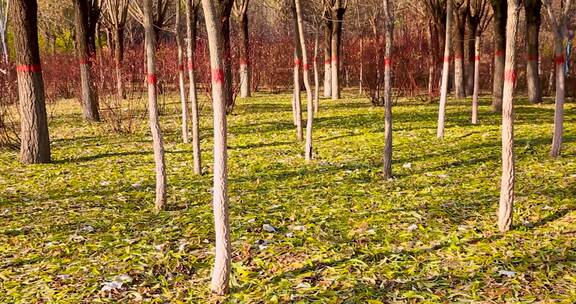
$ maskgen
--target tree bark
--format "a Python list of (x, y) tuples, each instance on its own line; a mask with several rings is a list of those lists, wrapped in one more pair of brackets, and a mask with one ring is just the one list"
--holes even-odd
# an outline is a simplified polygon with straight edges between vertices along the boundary
[(217, 14), (212, 0), (202, 0), (209, 45), (212, 82), (212, 94), (214, 117), (214, 166), (213, 189), (213, 206), (216, 238), (215, 259), (211, 282), (211, 289), (213, 293), (220, 295), (228, 294), (231, 266), (231, 247), (227, 188), (227, 136), (226, 105), (227, 95), (224, 84), (224, 63), (223, 56), (225, 40), (220, 23), (222, 15)]
[(76, 45), (78, 60), (79, 60), (81, 81), (81, 101), (84, 118), (89, 121), (100, 121), (99, 109), (98, 104), (97, 94), (95, 94), (95, 88), (92, 81), (91, 64), (91, 58), (93, 53), (90, 50), (89, 27), (88, 23), (89, 3), (85, 0), (74, 0), (76, 39)]
[(293, 0), (296, 22), (296, 27), (295, 31), (299, 37), (300, 46), (302, 54), (303, 80), (305, 86), (307, 99), (307, 113), (306, 136), (304, 153), (306, 162), (310, 162), (312, 159), (312, 136), (314, 112), (312, 91), (310, 83), (308, 58), (304, 30), (304, 25), (302, 17), (302, 12), (300, 0)]
[(513, 99), (514, 89), (516, 78), (515, 68), (516, 64), (516, 35), (518, 26), (519, 0), (508, 0), (507, 7), (506, 35), (505, 62), (505, 72), (503, 92), (502, 113), (502, 172), (498, 218), (498, 227), (501, 232), (505, 232), (510, 229), (512, 222), (514, 195), (514, 182), (515, 178), (514, 157), (514, 122)]
[(21, 142), (20, 155), (22, 163), (26, 164), (49, 163), (51, 158), (50, 143), (44, 95), (44, 87), (40, 59), (38, 41), (37, 12), (37, 0), (21, 0), (13, 2), (12, 11), (12, 26), (14, 30), (14, 46), (16, 53), (16, 66), (18, 82), (18, 93), (20, 106), (21, 128), (20, 138)]
[(477, 30), (478, 32), (478, 26), (476, 23), (470, 22), (471, 17), (468, 17), (468, 40), (467, 38), (468, 45), (467, 49), (468, 51), (466, 55), (466, 67), (465, 71), (466, 81), (466, 95), (472, 95), (474, 88), (475, 54), (476, 56), (475, 49), (475, 45), (476, 39), (475, 39), (478, 35)]
[(455, 11), (454, 18), (455, 23), (454, 52), (454, 80), (455, 96), (458, 98), (465, 98), (466, 96), (465, 84), (464, 65), (464, 47), (465, 35), (466, 21), (468, 6), (468, 1), (464, 0), (460, 5)]
[(226, 109), (227, 113), (232, 113), (234, 106), (234, 96), (233, 87), (232, 66), (231, 49), (230, 32), (230, 17), (233, 4), (233, 0), (219, 0), (214, 2), (217, 12), (220, 17), (220, 24), (222, 36), (224, 37), (223, 44), (223, 60), (225, 81), (224, 82), (224, 90), (226, 94)]
[(384, 93), (385, 115), (385, 126), (384, 165), (384, 178), (388, 179), (392, 178), (392, 97), (392, 80), (391, 69), (393, 41), (394, 21), (392, 9), (392, 5), (390, 0), (383, 0), (384, 4), (385, 26), (385, 43), (384, 66)]
[(154, 158), (155, 162), (156, 188), (155, 211), (158, 212), (164, 208), (166, 201), (166, 173), (164, 155), (164, 150), (162, 134), (160, 126), (157, 101), (157, 95), (156, 88), (157, 82), (155, 57), (156, 45), (156, 40), (152, 17), (152, 0), (144, 0), (143, 7), (144, 26), (147, 64), (146, 69), (147, 73), (148, 93), (148, 103), (149, 121), (153, 142)]
[(437, 130), (437, 138), (443, 138), (444, 136), (445, 115), (446, 111), (446, 105), (448, 90), (448, 85), (450, 70), (449, 72), (450, 56), (450, 34), (451, 30), (452, 8), (452, 0), (448, 0), (447, 3), (446, 28), (445, 33), (445, 41), (444, 52), (442, 76), (441, 93), (439, 106), (439, 110)]
[(314, 46), (313, 65), (314, 71), (314, 113), (318, 113), (319, 109), (319, 82), (318, 59), (317, 61), (318, 55), (318, 46), (319, 42), (318, 31), (316, 31), (315, 41)]
[(525, 0), (524, 4), (526, 20), (526, 39), (527, 55), (526, 76), (528, 100), (534, 104), (541, 103), (542, 101), (541, 83), (539, 71), (539, 34), (541, 22), (541, 7), (542, 5), (541, 0)]
[(333, 21), (331, 40), (331, 52), (332, 56), (331, 61), (331, 77), (332, 85), (331, 90), (332, 96), (332, 100), (336, 100), (340, 99), (340, 84), (339, 80), (340, 72), (340, 67), (341, 39), (343, 20), (344, 14), (346, 9), (342, 7), (334, 8), (332, 13)]
[(248, 15), (246, 10), (239, 16), (240, 28), (240, 62), (240, 93), (242, 98), (246, 98), (251, 96), (251, 92), (250, 87), (251, 83), (250, 62), (250, 58), (249, 49), (250, 45), (249, 34), (249, 30)]
[(196, 3), (197, 0), (187, 0), (186, 3), (187, 52), (188, 62), (189, 90), (189, 100), (191, 108), (192, 128), (193, 164), (194, 174), (202, 175), (201, 158), (200, 132), (199, 121), (199, 113), (197, 97), (197, 92), (194, 68), (194, 57), (196, 46), (196, 38), (197, 24), (198, 6)]
[(480, 74), (480, 68), (481, 40), (481, 36), (477, 35), (474, 40), (475, 41), (474, 54), (475, 54), (474, 59), (474, 70), (473, 79), (474, 83), (473, 88), (473, 94), (472, 113), (472, 117), (471, 121), (473, 125), (478, 123), (478, 99), (480, 82), (479, 78)]
[(332, 86), (331, 74), (332, 76), (331, 67), (331, 62), (332, 50), (331, 46), (332, 36), (332, 30), (333, 24), (330, 18), (329, 14), (325, 14), (324, 19), (325, 17), (324, 26), (324, 97), (328, 98), (332, 96), (331, 90)]
[(504, 80), (504, 72), (505, 58), (504, 60), (506, 41), (507, 5), (505, 0), (491, 0), (491, 2), (494, 14), (493, 20), (494, 28), (494, 58), (493, 81), (492, 111), (496, 112), (502, 112), (502, 104)]
[(124, 48), (124, 32), (123, 28), (117, 28), (113, 31), (114, 47), (114, 53), (115, 67), (116, 77), (117, 95), (118, 101), (124, 100), (125, 96), (123, 80), (122, 71), (122, 67)]
[(188, 104), (186, 99), (185, 84), (184, 61), (183, 40), (180, 23), (181, 23), (181, 5), (179, 1), (176, 4), (175, 29), (176, 36), (177, 52), (177, 61), (178, 77), (179, 93), (181, 104), (181, 125), (182, 139), (183, 143), (189, 143), (188, 124), (189, 113), (188, 110)]
[(293, 108), (294, 120), (296, 127), (296, 133), (298, 142), (303, 140), (302, 116), (301, 109), (300, 90), (301, 92), (299, 70), (302, 63), (302, 52), (299, 34), (298, 29), (298, 23), (296, 14), (294, 6), (293, 8), (293, 28), (295, 29), (294, 36), (294, 57), (293, 80), (294, 84), (293, 95)]

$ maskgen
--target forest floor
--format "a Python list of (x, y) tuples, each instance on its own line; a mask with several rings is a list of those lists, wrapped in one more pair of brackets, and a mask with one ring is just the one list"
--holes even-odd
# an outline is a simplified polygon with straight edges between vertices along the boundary
[[(487, 99), (482, 100), (479, 126), (469, 125), (470, 101), (448, 102), (446, 139), (436, 140), (437, 105), (401, 100), (394, 106), (394, 180), (384, 181), (381, 174), (383, 145), (383, 110), (349, 94), (340, 102), (321, 100), (321, 109), (314, 123), (314, 162), (305, 165), (303, 158), (303, 144), (296, 141), (289, 96), (265, 94), (239, 101), (234, 114), (229, 116), (229, 187), (234, 262), (228, 303), (282, 303), (499, 302), (576, 302), (576, 104), (566, 105), (564, 157), (553, 159), (549, 155), (554, 105), (535, 106), (520, 102), (516, 105), (516, 198), (513, 230), (504, 236), (497, 231), (495, 215), (499, 197), (500, 161), (500, 117), (490, 112)], [(172, 100), (162, 117), (165, 140), (169, 188), (168, 210), (153, 215), (154, 184), (152, 147), (145, 114), (137, 117), (134, 134), (111, 133), (106, 123), (84, 123), (75, 101), (62, 101), (50, 107), (53, 164), (26, 166), (18, 164), (16, 151), (0, 151), (0, 303), (90, 303), (111, 302), (202, 303), (208, 300), (214, 238), (211, 205), (212, 140), (210, 107), (205, 104), (202, 109), (202, 144), (204, 176), (193, 175), (191, 145), (181, 143), (178, 103)]]

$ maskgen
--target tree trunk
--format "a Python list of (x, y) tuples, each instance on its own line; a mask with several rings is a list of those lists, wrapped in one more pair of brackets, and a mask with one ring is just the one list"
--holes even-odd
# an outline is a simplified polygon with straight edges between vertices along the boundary
[(144, 0), (143, 7), (144, 26), (147, 64), (146, 69), (147, 73), (148, 93), (148, 103), (149, 121), (153, 142), (154, 158), (155, 162), (156, 184), (156, 188), (155, 211), (157, 212), (163, 209), (166, 202), (166, 173), (164, 155), (163, 139), (159, 121), (156, 86), (157, 85), (156, 66), (155, 62), (156, 40), (152, 17), (152, 0)]
[(495, 112), (502, 112), (502, 104), (504, 80), (504, 70), (505, 58), (504, 60), (506, 41), (507, 5), (505, 0), (491, 0), (494, 14), (493, 20), (494, 26), (494, 59), (493, 82), (493, 91), (492, 110)]
[(480, 82), (479, 78), (480, 74), (480, 71), (481, 37), (480, 35), (476, 35), (474, 41), (475, 41), (474, 54), (475, 54), (474, 59), (474, 80), (473, 92), (472, 115), (472, 124), (478, 124), (478, 99)]
[(388, 179), (392, 178), (392, 99), (392, 84), (391, 65), (392, 55), (393, 39), (394, 21), (392, 15), (392, 10), (390, 0), (384, 0), (385, 20), (386, 27), (385, 32), (384, 79), (384, 91), (385, 113), (385, 126), (384, 165), (384, 178)]
[(215, 229), (215, 257), (211, 283), (211, 289), (213, 293), (220, 295), (228, 293), (231, 264), (231, 247), (227, 188), (227, 134), (226, 107), (227, 95), (224, 84), (223, 55), (225, 40), (220, 23), (222, 16), (217, 14), (212, 0), (202, 0), (209, 45), (212, 82), (212, 96), (214, 116), (214, 165), (213, 188), (213, 206)]
[(309, 68), (306, 45), (302, 15), (300, 0), (294, 0), (294, 6), (296, 22), (296, 27), (295, 31), (299, 37), (300, 46), (302, 54), (303, 80), (305, 86), (307, 99), (307, 115), (306, 134), (305, 149), (304, 153), (306, 162), (310, 162), (312, 159), (312, 138), (313, 122), (314, 112), (312, 91), (309, 76)]
[(232, 113), (234, 106), (233, 80), (232, 71), (231, 44), (230, 37), (230, 16), (233, 4), (233, 0), (220, 0), (214, 2), (217, 12), (220, 17), (220, 30), (223, 37), (223, 64), (225, 81), (224, 82), (224, 90), (226, 94), (226, 109), (227, 113)]
[(314, 73), (314, 113), (318, 113), (319, 109), (319, 82), (318, 59), (317, 61), (318, 55), (318, 45), (319, 41), (318, 32), (317, 30), (316, 33), (314, 47), (313, 63)]
[(524, 4), (526, 20), (526, 37), (527, 57), (526, 76), (528, 100), (533, 104), (542, 103), (542, 96), (539, 69), (539, 34), (541, 22), (541, 7), (542, 5), (541, 0), (525, 0)]
[(81, 101), (84, 118), (89, 121), (100, 121), (97, 96), (95, 93), (95, 89), (92, 81), (91, 68), (91, 63), (90, 59), (92, 54), (90, 50), (88, 35), (89, 35), (88, 22), (89, 5), (87, 1), (83, 0), (74, 0), (76, 36), (76, 45), (78, 60), (79, 60), (81, 81)]
[(339, 81), (340, 59), (340, 53), (341, 39), (343, 19), (345, 11), (345, 8), (337, 8), (333, 15), (337, 18), (334, 18), (332, 29), (331, 42), (331, 52), (332, 56), (331, 61), (331, 77), (332, 85), (331, 90), (332, 96), (332, 100), (336, 100), (340, 99), (340, 85)]
[(331, 97), (332, 93), (331, 89), (332, 85), (331, 74), (332, 76), (331, 67), (331, 61), (332, 51), (331, 47), (332, 35), (332, 30), (333, 24), (331, 20), (329, 15), (325, 15), (324, 28), (324, 97), (327, 98)]
[(295, 31), (294, 34), (294, 57), (293, 80), (294, 84), (293, 95), (293, 110), (297, 136), (298, 141), (303, 141), (302, 119), (301, 108), (300, 93), (301, 89), (300, 86), (300, 82), (299, 69), (302, 63), (302, 53), (300, 39), (298, 29), (298, 24), (297, 17), (295, 12), (293, 12), (293, 23)]
[(189, 82), (189, 101), (191, 106), (192, 122), (192, 137), (194, 173), (199, 175), (202, 174), (201, 161), (200, 130), (199, 123), (199, 114), (197, 96), (197, 92), (194, 69), (194, 57), (196, 45), (196, 34), (198, 7), (194, 5), (194, 0), (186, 0), (186, 19), (188, 70)]
[(114, 55), (116, 74), (117, 97), (119, 102), (125, 98), (124, 86), (123, 82), (122, 69), (124, 46), (123, 39), (124, 41), (124, 29), (118, 28), (113, 31), (114, 47)]
[(429, 33), (429, 37), (428, 35), (430, 45), (429, 62), (428, 88), (428, 93), (431, 97), (433, 94), (437, 76), (436, 78), (437, 71), (436, 71), (438, 64), (438, 59), (440, 56), (438, 30), (436, 26), (433, 21), (429, 21), (429, 28), (428, 26)]
[(439, 110), (437, 130), (437, 138), (443, 138), (444, 136), (445, 115), (446, 109), (446, 105), (448, 90), (448, 85), (450, 70), (449, 72), (450, 66), (450, 34), (451, 30), (452, 8), (452, 1), (447, 1), (447, 11), (446, 20), (445, 41), (444, 52), (442, 76), (441, 93), (439, 106)]
[[(7, 42), (6, 44), (7, 22), (8, 14), (9, 7), (5, 7), (2, 1), (0, 1), (0, 46), (2, 50), (2, 58), (4, 63), (7, 64), (9, 63), (8, 53)], [(8, 3), (7, 1), (7, 6), (9, 5)]]
[(182, 139), (183, 143), (189, 143), (188, 128), (188, 119), (189, 115), (188, 110), (188, 104), (186, 99), (185, 86), (184, 59), (184, 55), (182, 43), (183, 38), (180, 25), (181, 17), (181, 6), (179, 1), (176, 5), (175, 27), (177, 50), (177, 60), (179, 93), (181, 104), (181, 125)]
[[(478, 24), (468, 21), (468, 26), (469, 30), (467, 42), (468, 42), (466, 64), (465, 74), (466, 78), (466, 95), (472, 95), (474, 90), (475, 56), (476, 56), (475, 49), (475, 43), (476, 39), (475, 38), (479, 35), (477, 34), (478, 28)], [(469, 21), (472, 18), (468, 18)]]
[(249, 64), (250, 66), (249, 49), (249, 38), (248, 17), (247, 12), (240, 17), (241, 36), (240, 41), (240, 92), (242, 98), (246, 98), (251, 96), (250, 85), (251, 83), (250, 78), (250, 71)]
[(560, 156), (562, 143), (563, 131), (564, 106), (565, 92), (565, 59), (563, 43), (563, 38), (556, 34), (554, 39), (555, 51), (555, 63), (556, 83), (554, 123), (553, 140), (551, 150), (551, 156), (556, 157)]
[(455, 96), (458, 98), (465, 98), (466, 96), (465, 86), (464, 63), (464, 48), (465, 32), (467, 11), (467, 4), (462, 4), (462, 6), (466, 6), (466, 8), (461, 7), (456, 10), (454, 18), (455, 22), (454, 53), (454, 80)]
[(514, 125), (513, 96), (516, 77), (515, 69), (516, 63), (516, 35), (518, 26), (519, 0), (509, 0), (507, 6), (505, 62), (505, 72), (503, 92), (502, 113), (502, 173), (498, 219), (498, 225), (500, 232), (507, 232), (511, 228), (514, 197), (514, 181), (515, 177), (514, 158)]
[(21, 143), (20, 155), (22, 163), (26, 164), (49, 163), (51, 158), (50, 143), (44, 95), (44, 87), (39, 52), (37, 18), (37, 5), (36, 0), (21, 0), (13, 2), (12, 15), (12, 26), (14, 30), (14, 46), (16, 53), (16, 66), (18, 82), (18, 91), (20, 107), (21, 127), (20, 139)]

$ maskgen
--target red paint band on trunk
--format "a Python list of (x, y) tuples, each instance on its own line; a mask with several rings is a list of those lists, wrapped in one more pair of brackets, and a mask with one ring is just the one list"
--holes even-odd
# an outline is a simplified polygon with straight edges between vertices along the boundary
[(193, 71), (194, 69), (194, 63), (192, 62), (188, 62), (188, 69), (189, 71)]
[(450, 56), (444, 56), (443, 59), (444, 62), (450, 62), (451, 58)]
[(455, 55), (454, 59), (456, 60), (460, 60), (463, 59), (462, 55)]
[(324, 64), (328, 65), (331, 64), (331, 60), (330, 59), (326, 59), (328, 60), (325, 60)]
[(476, 61), (480, 61), (481, 59), (481, 57), (477, 55), (477, 56), (474, 57), (475, 62)]
[(528, 61), (538, 61), (538, 56), (534, 56), (528, 55), (527, 58)]
[(504, 56), (504, 51), (500, 50), (496, 50), (494, 54), (495, 57), (499, 57)]
[(301, 64), (302, 63), (300, 59), (295, 59), (294, 62), (294, 67), (299, 67)]
[(153, 85), (155, 85), (157, 82), (157, 76), (154, 74), (147, 74), (147, 83)]
[(339, 59), (337, 56), (333, 56), (335, 57), (332, 57), (332, 62), (338, 62), (338, 58)]
[(309, 63), (308, 65), (307, 63), (303, 65), (303, 69), (304, 71), (308, 71), (309, 69)]
[(510, 82), (515, 83), (516, 81), (516, 75), (515, 70), (509, 70), (505, 72), (505, 76), (504, 77), (506, 82)]
[(391, 58), (384, 58), (384, 66), (390, 66), (391, 64)]
[(42, 72), (41, 65), (19, 65), (16, 67), (16, 71), (19, 72), (30, 72), (32, 73), (37, 72)]
[(87, 58), (80, 58), (79, 60), (79, 64), (82, 65), (86, 65), (90, 63), (89, 59)]
[(565, 63), (565, 60), (564, 55), (559, 55), (561, 56), (556, 56), (554, 59), (555, 64), (560, 65)]
[(248, 65), (248, 61), (243, 59), (240, 59), (239, 62), (240, 65)]
[(224, 70), (221, 68), (217, 68), (219, 69), (212, 69), (212, 82), (218, 84), (223, 84), (224, 82)]

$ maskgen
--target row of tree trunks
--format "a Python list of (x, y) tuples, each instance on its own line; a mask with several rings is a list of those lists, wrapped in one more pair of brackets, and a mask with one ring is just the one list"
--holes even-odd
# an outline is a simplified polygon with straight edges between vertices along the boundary
[(20, 156), (21, 162), (27, 164), (48, 163), (51, 159), (50, 143), (45, 102), (44, 89), (38, 42), (37, 9), (37, 0), (21, 0), (13, 2), (12, 11), (12, 26), (14, 30), (14, 46), (16, 53), (16, 66), (18, 82), (18, 93), (20, 106), (21, 128), (20, 138), (21, 142)]

